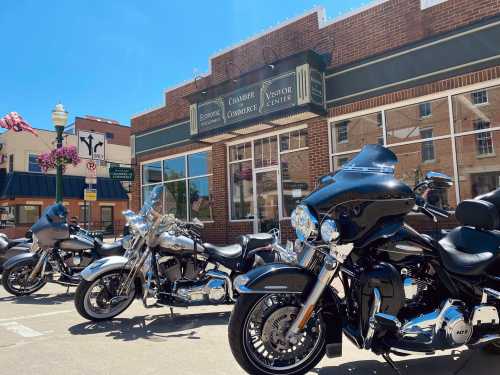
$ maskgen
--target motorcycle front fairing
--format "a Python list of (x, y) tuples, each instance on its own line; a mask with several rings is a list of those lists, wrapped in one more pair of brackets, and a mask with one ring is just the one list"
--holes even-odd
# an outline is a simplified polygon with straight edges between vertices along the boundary
[(337, 220), (340, 227), (342, 242), (349, 243), (358, 241), (368, 234), (375, 225), (385, 218), (403, 217), (412, 209), (415, 203), (415, 195), (411, 188), (394, 177), (394, 167), (397, 162), (396, 156), (388, 149), (378, 145), (366, 145), (362, 151), (341, 169), (335, 173), (322, 177), (318, 188), (305, 197), (302, 202), (315, 212), (320, 221), (327, 217)]

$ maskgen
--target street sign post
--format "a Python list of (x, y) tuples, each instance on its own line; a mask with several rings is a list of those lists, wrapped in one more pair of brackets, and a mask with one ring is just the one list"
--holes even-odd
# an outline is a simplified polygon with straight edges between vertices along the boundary
[(110, 178), (115, 180), (124, 181), (133, 181), (134, 179), (134, 171), (131, 167), (110, 166), (109, 171)]
[(78, 154), (80, 158), (95, 160), (100, 160), (104, 161), (105, 157), (106, 139), (104, 133), (98, 133), (80, 130), (78, 133)]
[(88, 189), (88, 188), (84, 190), (84, 200), (89, 202), (96, 201), (97, 199), (97, 190), (95, 189)]

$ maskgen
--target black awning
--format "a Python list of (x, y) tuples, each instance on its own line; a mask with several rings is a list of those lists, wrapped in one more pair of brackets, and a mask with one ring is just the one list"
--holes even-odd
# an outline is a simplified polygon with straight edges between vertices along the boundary
[[(7, 199), (13, 199), (17, 197), (24, 197), (55, 198), (56, 190), (56, 176), (51, 174), (49, 175), (40, 173), (18, 172), (13, 172), (7, 174), (4, 178), (0, 178), (0, 189), (1, 193), (0, 198)], [(109, 178), (97, 178), (97, 200), (128, 200), (128, 195), (120, 182)], [(63, 177), (63, 194), (65, 198), (83, 199), (84, 191), (86, 187), (84, 176), (69, 176), (67, 175)]]

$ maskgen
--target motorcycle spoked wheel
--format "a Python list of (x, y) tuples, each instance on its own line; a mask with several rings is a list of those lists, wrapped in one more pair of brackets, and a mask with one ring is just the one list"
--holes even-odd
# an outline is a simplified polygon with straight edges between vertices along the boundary
[(29, 282), (28, 281), (29, 276), (36, 264), (31, 260), (21, 261), (12, 268), (8, 270), (4, 270), (2, 274), (2, 284), (5, 290), (9, 293), (16, 296), (25, 296), (34, 293), (42, 288), (48, 282), (42, 277), (37, 277)]
[(75, 292), (75, 306), (79, 314), (86, 319), (93, 321), (100, 321), (112, 319), (127, 309), (133, 301), (136, 293), (135, 286), (133, 282), (128, 295), (118, 302), (112, 302), (112, 299), (118, 295), (119, 287), (126, 277), (128, 272), (118, 271), (115, 270), (105, 273), (95, 280), (91, 281), (81, 280)]
[(230, 347), (235, 358), (242, 368), (252, 375), (292, 375), (305, 374), (317, 364), (325, 355), (325, 328), (321, 314), (314, 313), (295, 345), (289, 343), (285, 338), (285, 334), (298, 313), (302, 302), (299, 296), (281, 294), (272, 294), (268, 295), (243, 295), (238, 298), (230, 320), (228, 332)]

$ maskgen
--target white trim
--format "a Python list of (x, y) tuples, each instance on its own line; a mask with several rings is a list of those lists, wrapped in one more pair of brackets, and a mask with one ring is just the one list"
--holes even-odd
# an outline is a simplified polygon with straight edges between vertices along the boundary
[(226, 143), (227, 147), (243, 143), (253, 141), (259, 139), (266, 138), (271, 136), (278, 135), (285, 133), (292, 132), (298, 130), (304, 129), (308, 127), (307, 123), (303, 123), (303, 124), (292, 127), (265, 133), (265, 134), (256, 135), (239, 139), (240, 140), (234, 140)]
[(140, 167), (144, 164), (148, 164), (153, 162), (166, 160), (188, 155), (193, 154), (199, 153), (200, 152), (211, 151), (212, 147), (210, 146), (194, 150), (184, 152), (171, 155), (152, 159), (149, 159), (145, 161), (140, 161)]
[[(368, 62), (364, 64), (357, 65), (328, 75), (326, 75), (326, 79), (352, 71), (381, 62), (397, 57), (425, 48), (445, 42), (466, 35), (496, 26), (500, 24), (500, 20), (492, 23), (475, 28), (440, 39), (403, 51)], [(476, 61), (475, 63), (480, 62)]]
[(336, 102), (353, 97), (380, 90), (392, 87), (426, 78), (431, 77), (443, 73), (467, 67), (481, 63), (500, 58), (500, 54), (483, 59), (474, 61), (460, 65), (447, 68), (407, 79), (405, 80), (392, 83), (366, 90), (327, 101), (327, 103), (331, 103)]
[(456, 152), (456, 143), (455, 128), (453, 112), (453, 108), (452, 95), (448, 95), (448, 109), (449, 121), (450, 131), (452, 146), (452, 156), (454, 176), (455, 186), (455, 192), (456, 204), (460, 203), (460, 184), (459, 177), (458, 164)]

